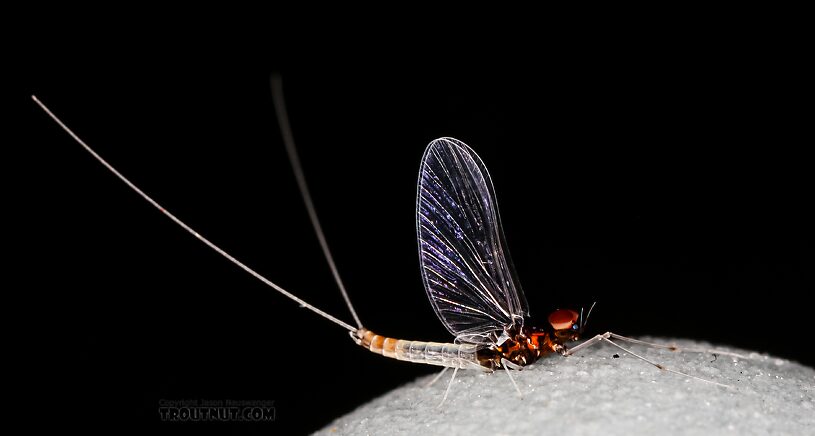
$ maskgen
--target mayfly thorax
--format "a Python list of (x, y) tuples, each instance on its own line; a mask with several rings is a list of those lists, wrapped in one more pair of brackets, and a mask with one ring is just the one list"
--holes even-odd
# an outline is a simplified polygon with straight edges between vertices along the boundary
[[(450, 343), (427, 342), (397, 339), (379, 335), (364, 327), (352, 305), (338, 273), (316, 214), (296, 151), (284, 104), (280, 78), (272, 76), (272, 94), (284, 142), (304, 201), (324, 254), (356, 325), (349, 324), (317, 308), (262, 276), (201, 235), (165, 209), (120, 173), (80, 139), (36, 97), (31, 97), (56, 123), (103, 165), (138, 194), (185, 230), (236, 265), (282, 294), (321, 316), (346, 329), (357, 344), (375, 353), (400, 360), (454, 368), (454, 375), (460, 369), (476, 369), (489, 372), (501, 369), (519, 370), (551, 352), (567, 356), (599, 342), (606, 342), (658, 368), (721, 386), (725, 385), (669, 369), (634, 353), (611, 340), (616, 339), (642, 345), (678, 350), (672, 346), (649, 343), (608, 332), (594, 337), (570, 349), (567, 344), (580, 338), (591, 311), (584, 318), (583, 311), (560, 309), (550, 313), (544, 326), (527, 325), (529, 310), (511, 261), (502, 229), (492, 181), (485, 165), (469, 146), (454, 138), (440, 138), (429, 143), (422, 157), (417, 188), (416, 226), (423, 283), (429, 299), (439, 319), (456, 339)], [(717, 350), (717, 354), (739, 355)]]

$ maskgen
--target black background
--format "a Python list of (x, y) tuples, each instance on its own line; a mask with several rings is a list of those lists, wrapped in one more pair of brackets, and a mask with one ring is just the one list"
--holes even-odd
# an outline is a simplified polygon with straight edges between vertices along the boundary
[[(139, 43), (86, 53), (90, 43), (58, 46), (30, 66), (17, 101), (29, 127), (19, 190), (27, 195), (23, 236), (30, 240), (32, 328), (55, 350), (43, 366), (67, 413), (85, 426), (122, 420), (172, 432), (286, 433), (314, 430), (369, 400), (433, 369), (376, 356), (354, 345), (344, 331), (272, 291), (201, 244), (128, 190), (26, 99), (33, 92), (104, 157), (179, 218), (271, 280), (330, 313), (352, 323), (321, 254), (287, 161), (270, 99), (269, 72), (281, 71), (294, 135), (325, 233), (354, 304), (367, 327), (388, 336), (421, 340), (451, 340), (427, 301), (420, 279), (415, 232), (415, 191), (419, 160), (428, 141), (451, 135), (473, 146), (491, 171), (511, 252), (533, 314), (543, 316), (556, 307), (580, 308), (597, 301), (589, 331), (690, 338), (766, 352), (813, 366), (815, 362), (808, 342), (812, 268), (810, 162), (804, 156), (812, 141), (799, 136), (809, 118), (798, 108), (800, 71), (793, 55), (749, 41), (740, 44), (638, 39), (610, 43), (600, 38), (571, 44), (556, 41), (491, 56), (476, 50), (463, 57), (455, 42), (431, 57), (407, 45), (353, 52), (354, 42), (300, 49), (278, 40), (246, 55), (240, 42), (188, 45), (184, 38), (146, 46)], [(159, 399), (274, 399), (278, 419), (266, 424), (159, 423)]]

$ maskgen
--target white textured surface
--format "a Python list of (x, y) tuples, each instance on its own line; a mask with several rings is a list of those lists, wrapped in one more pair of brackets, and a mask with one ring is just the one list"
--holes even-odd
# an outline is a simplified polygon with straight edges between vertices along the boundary
[[(424, 387), (433, 376), (423, 377), (373, 400), (327, 426), (318, 434), (389, 435), (509, 435), (542, 434), (586, 435), (659, 435), (670, 434), (693, 435), (729, 434), (736, 435), (815, 435), (815, 370), (789, 361), (740, 350), (716, 347), (748, 355), (749, 360), (699, 353), (679, 353), (638, 346), (629, 347), (634, 351), (671, 368), (732, 386), (736, 389), (726, 389), (659, 370), (607, 344), (592, 346), (573, 357), (549, 356), (513, 375), (525, 396), (521, 400), (504, 373), (485, 374), (473, 371), (459, 371), (444, 406), (437, 408), (453, 370), (449, 370), (431, 388)], [(681, 340), (671, 341), (649, 338), (655, 342), (672, 343), (688, 347), (711, 347), (707, 344)]]

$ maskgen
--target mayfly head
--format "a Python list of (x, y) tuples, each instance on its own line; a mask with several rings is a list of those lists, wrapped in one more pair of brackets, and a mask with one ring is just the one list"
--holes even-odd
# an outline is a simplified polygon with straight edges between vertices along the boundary
[(552, 326), (554, 335), (557, 340), (562, 343), (577, 340), (582, 332), (582, 326), (579, 321), (581, 316), (575, 311), (567, 309), (558, 309), (550, 314), (548, 317), (548, 323)]

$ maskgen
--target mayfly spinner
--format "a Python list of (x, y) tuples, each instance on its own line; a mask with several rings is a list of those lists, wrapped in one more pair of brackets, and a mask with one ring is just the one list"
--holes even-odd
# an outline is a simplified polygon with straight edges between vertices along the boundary
[[(491, 178), (483, 162), (469, 146), (454, 138), (440, 138), (429, 143), (421, 161), (417, 192), (417, 232), (422, 275), (426, 292), (439, 319), (456, 338), (451, 344), (397, 339), (379, 335), (364, 327), (351, 304), (329, 250), (315, 211), (297, 155), (287, 117), (279, 78), (272, 77), (272, 88), (275, 106), (285, 145), (312, 223), (335, 279), (356, 323), (355, 327), (313, 306), (262, 276), (202, 236), (164, 208), (125, 177), (86, 144), (40, 101), (32, 95), (33, 100), (78, 143), (121, 180), (170, 219), (224, 257), (274, 289), (308, 309), (346, 329), (357, 344), (375, 353), (400, 360), (454, 368), (453, 379), (458, 369), (476, 369), (489, 372), (504, 369), (518, 392), (520, 392), (508, 370), (519, 370), (547, 354), (556, 353), (567, 356), (599, 342), (606, 342), (658, 368), (721, 386), (725, 385), (666, 368), (615, 343), (612, 339), (677, 351), (676, 347), (645, 342), (608, 332), (594, 337), (572, 348), (566, 343), (578, 340), (584, 329), (591, 311), (583, 318), (583, 311), (560, 309), (550, 313), (544, 326), (530, 326), (525, 323), (529, 314), (527, 303), (514, 270), (503, 233)], [(716, 350), (718, 354), (734, 354)]]

